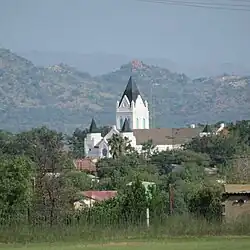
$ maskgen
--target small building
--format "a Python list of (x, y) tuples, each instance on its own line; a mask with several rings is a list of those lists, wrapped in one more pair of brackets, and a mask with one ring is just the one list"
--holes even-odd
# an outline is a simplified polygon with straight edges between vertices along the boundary
[(102, 191), (88, 190), (90, 191), (85, 191), (78, 193), (84, 198), (75, 200), (74, 205), (75, 210), (82, 210), (86, 208), (90, 208), (97, 202), (101, 202), (115, 198), (117, 196), (118, 192), (113, 190), (106, 191)]
[(250, 184), (225, 184), (224, 187), (223, 197), (222, 210), (222, 214), (226, 220), (226, 221), (231, 220), (236, 220), (243, 216), (250, 215)]

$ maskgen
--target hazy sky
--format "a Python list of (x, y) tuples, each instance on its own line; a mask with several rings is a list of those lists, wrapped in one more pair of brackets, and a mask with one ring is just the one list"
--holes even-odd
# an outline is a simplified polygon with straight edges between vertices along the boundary
[[(195, 8), (138, 2), (134, 0), (17, 0), (0, 0), (0, 46), (6, 47), (16, 51), (27, 51), (31, 50), (48, 51), (62, 51), (88, 53), (97, 52), (102, 52), (140, 57), (164, 57), (179, 62), (189, 62), (193, 60), (197, 62), (218, 62), (249, 63), (250, 59), (250, 12), (216, 10)], [(226, 0), (222, 1), (217, 0), (217, 3), (231, 3), (234, 1)]]

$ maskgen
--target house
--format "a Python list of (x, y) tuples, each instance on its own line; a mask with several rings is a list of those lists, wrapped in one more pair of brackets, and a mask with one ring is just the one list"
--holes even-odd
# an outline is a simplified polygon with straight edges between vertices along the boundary
[(222, 214), (227, 222), (229, 220), (234, 220), (238, 219), (243, 216), (250, 215), (250, 184), (225, 184), (224, 187), (223, 197), (222, 210)]
[(199, 127), (194, 126), (183, 128), (150, 128), (149, 123), (150, 116), (148, 103), (142, 96), (136, 84), (130, 76), (130, 78), (120, 100), (116, 104), (116, 125), (113, 125), (110, 131), (103, 137), (97, 127), (95, 120), (92, 119), (90, 127), (84, 143), (85, 149), (85, 155), (88, 157), (95, 157), (100, 158), (107, 157), (111, 157), (110, 149), (108, 141), (114, 134), (118, 134), (129, 139), (131, 146), (135, 148), (139, 152), (141, 152), (144, 143), (151, 140), (156, 150), (161, 151), (177, 149), (181, 148), (183, 144), (187, 143), (195, 137), (213, 134), (208, 125), (203, 129)]
[(117, 195), (118, 194), (117, 191), (112, 191), (114, 190), (108, 191), (94, 191), (90, 190), (92, 191), (84, 191), (80, 193), (79, 193), (82, 197), (83, 195), (83, 199), (79, 199), (74, 202), (74, 208), (77, 210), (81, 210), (85, 208), (91, 208), (96, 202), (100, 202), (111, 199), (115, 198)]

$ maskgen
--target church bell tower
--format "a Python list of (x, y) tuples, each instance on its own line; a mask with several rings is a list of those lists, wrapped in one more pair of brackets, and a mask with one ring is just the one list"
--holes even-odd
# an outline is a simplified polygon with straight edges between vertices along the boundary
[(116, 125), (119, 130), (121, 130), (126, 119), (127, 119), (128, 122), (131, 129), (149, 129), (149, 112), (148, 103), (145, 99), (144, 101), (135, 82), (133, 80), (131, 75), (130, 77), (127, 84), (127, 85), (123, 94), (120, 100), (121, 101), (117, 101), (116, 110)]

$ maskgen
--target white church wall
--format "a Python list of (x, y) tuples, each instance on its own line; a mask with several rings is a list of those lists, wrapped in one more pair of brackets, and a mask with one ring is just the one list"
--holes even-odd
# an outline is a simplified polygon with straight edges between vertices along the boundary
[(135, 103), (133, 113), (133, 129), (149, 129), (149, 112), (147, 103), (146, 101), (146, 106), (144, 103), (140, 95), (139, 95)]
[[(160, 152), (169, 150), (180, 149), (182, 148), (182, 145), (180, 144), (177, 144), (173, 145), (156, 145), (155, 148), (154, 148), (152, 153), (156, 151)], [(142, 145), (137, 145), (134, 147), (138, 153), (141, 153), (142, 151)]]
[(124, 122), (126, 118), (128, 119), (130, 126), (131, 129), (149, 129), (149, 115), (148, 104), (146, 100), (144, 105), (144, 103), (140, 95), (136, 98), (136, 102), (132, 101), (130, 106), (130, 104), (128, 99), (125, 95), (122, 100), (120, 106), (119, 105), (119, 101), (117, 102), (116, 111), (116, 125), (118, 129), (121, 129)]
[(121, 133), (121, 134), (124, 139), (125, 137), (128, 138), (130, 145), (135, 148), (136, 146), (136, 139), (134, 135), (133, 136), (133, 132), (125, 132)]
[(117, 101), (116, 112), (116, 126), (119, 131), (122, 127), (126, 118), (127, 118), (130, 124), (131, 129), (133, 125), (133, 112), (134, 106), (130, 104), (128, 99), (127, 96), (124, 96), (121, 102), (120, 107), (119, 105), (119, 101)]

